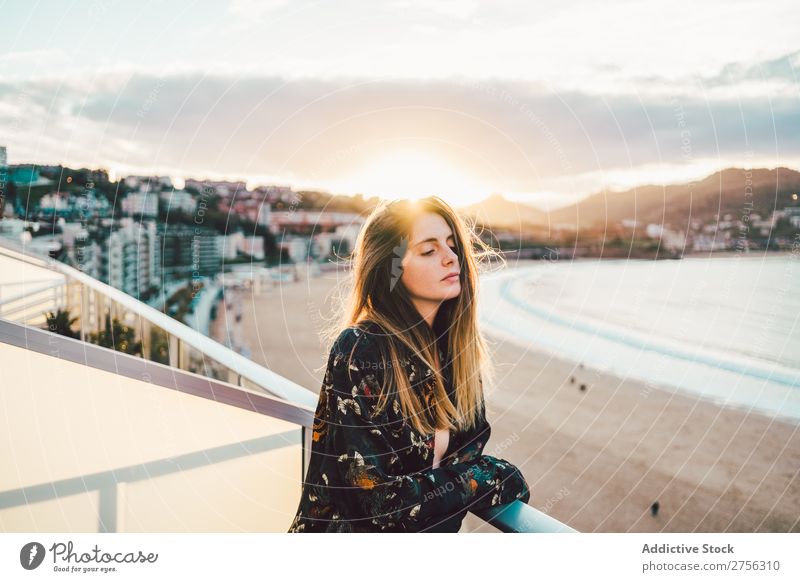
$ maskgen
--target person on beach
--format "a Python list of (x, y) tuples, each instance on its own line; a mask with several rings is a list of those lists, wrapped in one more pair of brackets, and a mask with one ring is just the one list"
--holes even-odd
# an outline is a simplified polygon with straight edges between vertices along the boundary
[(483, 453), (492, 430), (485, 416), (484, 379), (488, 385), (493, 374), (486, 345), (478, 329), (476, 306), (479, 260), (496, 255), (441, 198), (434, 196), (419, 200), (381, 201), (360, 231), (352, 257), (352, 288), (345, 308), (329, 334), (332, 344), (314, 418), (309, 462), (298, 509), (288, 532), (457, 532), (467, 511), (530, 500), (530, 489), (519, 469), (509, 462)]

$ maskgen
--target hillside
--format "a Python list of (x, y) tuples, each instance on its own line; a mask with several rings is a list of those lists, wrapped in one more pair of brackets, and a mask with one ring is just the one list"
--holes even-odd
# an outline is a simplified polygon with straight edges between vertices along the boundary
[[(664, 186), (647, 185), (621, 192), (602, 192), (592, 195), (576, 204), (555, 210), (550, 213), (551, 224), (570, 224), (583, 228), (604, 223), (615, 223), (625, 219), (634, 219), (647, 223), (669, 224), (679, 228), (686, 226), (690, 219), (706, 222), (714, 220), (715, 215), (732, 214), (734, 218), (740, 218), (747, 212), (759, 214), (763, 217), (769, 216), (773, 210), (797, 203), (791, 200), (792, 193), (800, 193), (800, 172), (787, 168), (745, 170), (740, 168), (729, 168), (713, 174), (698, 182), (678, 185)], [(746, 196), (747, 172), (752, 183), (752, 196)]]
[(532, 206), (508, 200), (499, 194), (494, 194), (488, 198), (471, 205), (459, 208), (460, 212), (474, 218), (478, 223), (495, 226), (515, 227), (547, 224), (547, 213)]

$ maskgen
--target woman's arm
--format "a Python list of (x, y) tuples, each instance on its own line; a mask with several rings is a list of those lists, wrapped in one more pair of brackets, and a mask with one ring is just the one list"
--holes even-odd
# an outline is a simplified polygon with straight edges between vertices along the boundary
[(526, 503), (530, 500), (530, 491), (524, 477), (518, 469), (508, 461), (484, 454), (491, 435), (491, 427), (486, 418), (486, 411), (483, 396), (481, 396), (480, 411), (475, 427), (459, 439), (465, 443), (444, 459), (442, 465), (447, 466), (459, 463), (474, 463), (478, 462), (500, 464), (499, 471), (502, 476), (497, 482), (495, 494), (497, 498), (488, 496), (478, 500), (470, 505), (470, 509), (477, 509), (492, 505), (505, 504), (517, 498)]
[(481, 395), (481, 400), (478, 418), (474, 427), (466, 432), (457, 436), (459, 442), (464, 443), (443, 459), (442, 464), (445, 465), (456, 463), (471, 462), (475, 461), (484, 451), (485, 447), (491, 436), (491, 427), (486, 418), (484, 401)]
[(364, 520), (385, 530), (415, 531), (417, 525), (439, 515), (449, 515), (468, 507), (499, 505), (526, 496), (527, 486), (516, 468), (505, 461), (481, 454), (469, 462), (459, 462), (411, 474), (396, 474), (400, 459), (385, 436), (389, 426), (388, 413), (373, 414), (380, 392), (380, 386), (373, 372), (382, 369), (379, 354), (369, 342), (358, 342), (351, 365), (347, 366), (352, 341), (338, 341), (331, 354), (323, 390), (327, 390), (326, 425), (321, 450), (325, 456), (322, 466), (323, 479), (332, 489), (329, 494), (338, 500), (344, 519)]

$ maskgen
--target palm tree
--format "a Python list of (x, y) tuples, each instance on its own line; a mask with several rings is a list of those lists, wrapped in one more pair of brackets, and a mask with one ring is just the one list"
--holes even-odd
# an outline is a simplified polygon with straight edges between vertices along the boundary
[(45, 315), (48, 330), (57, 334), (72, 338), (79, 339), (80, 333), (72, 330), (72, 326), (78, 319), (78, 317), (70, 317), (69, 310), (58, 308), (56, 313), (48, 312)]
[(125, 325), (115, 318), (112, 320), (110, 312), (106, 313), (104, 330), (90, 334), (89, 342), (105, 347), (133, 355), (139, 355), (142, 351), (142, 341), (136, 341), (135, 330), (130, 327)]

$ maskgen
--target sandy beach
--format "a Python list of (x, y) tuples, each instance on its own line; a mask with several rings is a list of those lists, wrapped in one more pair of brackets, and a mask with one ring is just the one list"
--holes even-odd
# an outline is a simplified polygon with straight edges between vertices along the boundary
[[(488, 418), (493, 430), (486, 453), (508, 459), (521, 468), (533, 490), (530, 504), (583, 532), (800, 532), (800, 433), (796, 424), (774, 420), (758, 413), (725, 408), (669, 389), (601, 372), (487, 335), (497, 368), (496, 388), (487, 394)], [(319, 333), (333, 312), (332, 294), (344, 274), (327, 273), (315, 278), (302, 277), (298, 283), (280, 283), (255, 295), (249, 291), (238, 291), (226, 298), (243, 317), (233, 337), (246, 345), (253, 360), (318, 393), (327, 356)], [(221, 309), (211, 332), (221, 339), (234, 327), (235, 313)], [(462, 527), (461, 532), (491, 532), (496, 530), (470, 513)], [(658, 515), (652, 516), (651, 505), (658, 501)]]

